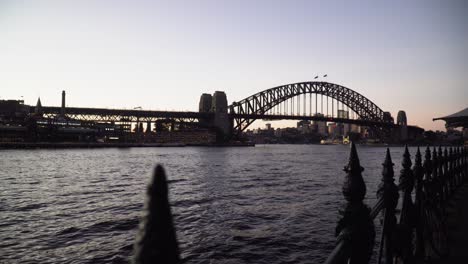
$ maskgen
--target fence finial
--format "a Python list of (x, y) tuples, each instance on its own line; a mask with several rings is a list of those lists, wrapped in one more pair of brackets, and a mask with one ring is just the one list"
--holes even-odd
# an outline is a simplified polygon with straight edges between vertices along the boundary
[(402, 164), (402, 168), (400, 174), (399, 183), (400, 181), (400, 186), (403, 190), (407, 189), (411, 191), (413, 189), (414, 185), (414, 181), (411, 168), (412, 164), (411, 160), (411, 156), (408, 149), (407, 145), (406, 144), (403, 156)]
[(352, 142), (348, 164), (344, 169), (347, 174), (342, 190), (344, 196), (346, 200), (350, 202), (353, 201), (361, 201), (364, 199), (366, 192), (366, 187), (362, 177), (362, 172), (364, 169), (360, 164), (359, 158), (356, 149), (354, 142)]
[(147, 196), (145, 204), (145, 214), (140, 222), (139, 231), (136, 239), (134, 251), (134, 263), (138, 264), (157, 263), (165, 263), (172, 264), (180, 262), (178, 245), (173, 224), (172, 216), (168, 199), (168, 190), (165, 172), (162, 166), (158, 165), (155, 169), (152, 181), (147, 188)]
[(417, 150), (415, 157), (415, 165), (418, 165), (418, 168), (422, 163), (422, 157), (419, 146), (418, 145)]
[(396, 206), (395, 198), (396, 193), (396, 201), (398, 198), (398, 191), (396, 186), (394, 182), (394, 170), (393, 168), (394, 164), (392, 161), (389, 149), (387, 148), (386, 152), (386, 156), (383, 164), (382, 175), (382, 179), (380, 184), (378, 188), (377, 194), (378, 198), (383, 197), (384, 199), (385, 207), (393, 207), (394, 203)]
[(382, 175), (382, 179), (377, 192), (377, 196), (379, 199), (383, 199), (383, 209), (382, 213), (383, 221), (383, 228), (381, 241), (382, 241), (380, 253), (378, 258), (380, 263), (383, 249), (385, 254), (385, 263), (389, 263), (393, 259), (394, 253), (394, 247), (395, 247), (393, 239), (395, 231), (396, 223), (395, 209), (397, 205), (399, 196), (397, 187), (394, 182), (394, 170), (393, 168), (394, 164), (392, 161), (389, 148), (387, 148), (386, 152), (386, 156), (383, 164)]
[(431, 180), (432, 169), (432, 165), (431, 152), (429, 146), (427, 146), (425, 152), (425, 156), (423, 166), (425, 174), (425, 180)]
[(356, 149), (355, 144), (351, 143), (350, 155), (348, 164), (344, 169), (346, 176), (342, 191), (347, 203), (343, 211), (340, 212), (342, 216), (336, 228), (336, 235), (339, 235), (338, 242), (345, 240), (350, 254), (348, 263), (354, 264), (357, 263), (368, 263), (370, 258), (375, 237), (375, 232), (372, 218), (370, 216), (370, 210), (363, 202), (366, 191), (366, 187), (361, 173), (364, 169), (360, 165)]
[(413, 234), (411, 230), (415, 227), (417, 220), (417, 213), (412, 200), (412, 192), (414, 185), (414, 178), (413, 171), (411, 168), (412, 163), (410, 154), (407, 146), (405, 146), (405, 150), (403, 156), (402, 164), (402, 168), (400, 171), (400, 176), (399, 180), (401, 189), (403, 193), (402, 206), (400, 216), (398, 240), (399, 238), (399, 256), (401, 260), (405, 263), (412, 263), (413, 239)]
[(414, 255), (417, 259), (423, 256), (424, 252), (423, 219), (422, 221), (421, 215), (423, 214), (424, 207), (423, 209), (423, 179), (424, 173), (422, 165), (422, 157), (419, 146), (415, 156), (415, 161), (413, 169), (415, 184), (415, 207), (417, 214), (416, 236), (415, 251)]
[(415, 183), (416, 185), (416, 190), (418, 187), (422, 187), (423, 173), (424, 175), (422, 164), (422, 157), (419, 146), (417, 149), (417, 151), (415, 157), (415, 161), (413, 169)]

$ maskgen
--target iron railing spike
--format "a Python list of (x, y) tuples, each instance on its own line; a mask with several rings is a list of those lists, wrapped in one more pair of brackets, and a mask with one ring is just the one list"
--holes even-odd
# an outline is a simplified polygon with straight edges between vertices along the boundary
[(138, 234), (135, 242), (133, 263), (137, 264), (158, 263), (163, 263), (174, 264), (180, 262), (178, 243), (177, 240), (168, 198), (168, 187), (165, 172), (162, 166), (159, 165), (155, 168), (152, 180), (147, 189), (147, 197), (145, 203), (145, 213), (140, 223)]

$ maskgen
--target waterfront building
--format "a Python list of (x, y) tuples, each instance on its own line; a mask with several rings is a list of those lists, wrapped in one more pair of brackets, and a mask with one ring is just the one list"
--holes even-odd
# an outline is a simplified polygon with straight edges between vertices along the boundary
[(311, 132), (311, 122), (307, 120), (302, 120), (298, 122), (297, 123), (297, 128), (302, 134), (306, 134)]
[(440, 120), (444, 120), (446, 123), (446, 127), (449, 128), (461, 128), (463, 131), (462, 136), (463, 134), (463, 140), (465, 141), (465, 145), (468, 145), (468, 108), (466, 108), (458, 112), (444, 117), (434, 118), (433, 121)]

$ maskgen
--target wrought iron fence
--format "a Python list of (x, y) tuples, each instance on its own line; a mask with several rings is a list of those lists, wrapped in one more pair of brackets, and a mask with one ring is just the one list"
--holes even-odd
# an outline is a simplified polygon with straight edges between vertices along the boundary
[[(383, 225), (380, 240), (380, 247), (377, 259), (378, 263), (416, 263), (430, 259), (444, 259), (449, 253), (446, 212), (447, 205), (456, 190), (468, 177), (467, 151), (464, 147), (446, 148), (433, 148), (432, 153), (428, 146), (425, 151), (424, 162), (419, 147), (416, 152), (413, 168), (410, 154), (406, 146), (404, 151), (398, 186), (394, 181), (394, 172), (390, 152), (388, 148), (382, 170), (382, 179), (377, 192), (378, 201), (371, 210), (363, 202), (365, 195), (365, 186), (361, 173), (363, 169), (360, 165), (355, 146), (352, 143), (349, 164), (344, 168), (347, 173), (343, 187), (343, 194), (347, 202), (336, 229), (337, 245), (327, 259), (325, 264), (346, 263), (369, 263), (374, 248), (375, 232), (373, 221), (380, 213)], [(401, 195), (401, 212), (397, 215), (397, 206)]]
[[(374, 219), (380, 214), (382, 219), (382, 228), (378, 258), (378, 263), (413, 263), (430, 258), (443, 258), (449, 254), (447, 239), (446, 207), (454, 193), (468, 178), (468, 153), (465, 147), (433, 148), (432, 153), (428, 146), (425, 151), (424, 160), (418, 147), (413, 164), (407, 146), (404, 151), (398, 186), (395, 182), (393, 165), (390, 152), (387, 148), (382, 171), (382, 179), (377, 191), (378, 200), (371, 209), (363, 201), (366, 194), (366, 188), (358, 155), (355, 144), (351, 143), (351, 149), (348, 163), (344, 169), (346, 175), (342, 190), (346, 203), (336, 229), (337, 245), (324, 263), (329, 264), (341, 263), (356, 264), (369, 263), (374, 249), (375, 239)], [(147, 190), (147, 199), (145, 203), (145, 213), (141, 221), (134, 249), (133, 263), (181, 263), (177, 240), (168, 199), (168, 189), (164, 169), (158, 165), (155, 169), (152, 181)], [(397, 206), (401, 195), (401, 211), (397, 214)]]

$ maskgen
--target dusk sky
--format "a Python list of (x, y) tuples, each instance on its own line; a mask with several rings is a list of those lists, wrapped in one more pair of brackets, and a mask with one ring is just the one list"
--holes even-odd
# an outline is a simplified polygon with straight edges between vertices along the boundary
[[(398, 110), (405, 110), (410, 124), (429, 129), (444, 129), (444, 121), (433, 122), (432, 118), (454, 113), (468, 107), (468, 1), (208, 1), (0, 1), (0, 99), (24, 99), (26, 104), (34, 104), (40, 95), (43, 105), (60, 106), (60, 91), (67, 90), (67, 106), (131, 108), (139, 106), (145, 109), (164, 110), (197, 110), (200, 95), (205, 92), (225, 91), (230, 102), (240, 100), (262, 90), (284, 84), (312, 80), (317, 75), (328, 74), (328, 78), (322, 80), (342, 85), (359, 92), (396, 117)], [(289, 125), (295, 122), (281, 122), (273, 126)]]

